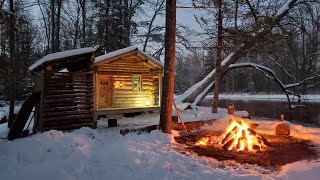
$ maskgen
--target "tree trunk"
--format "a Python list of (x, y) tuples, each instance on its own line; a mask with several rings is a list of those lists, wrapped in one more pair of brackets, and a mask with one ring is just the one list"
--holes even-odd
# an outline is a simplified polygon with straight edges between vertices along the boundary
[(175, 60), (176, 28), (176, 0), (166, 0), (166, 23), (165, 46), (165, 63), (164, 76), (163, 83), (164, 85), (162, 89), (162, 100), (160, 117), (159, 128), (165, 133), (171, 134), (172, 120), (172, 107), (174, 87), (174, 78), (175, 64)]
[(212, 106), (212, 113), (217, 113), (218, 102), (219, 98), (220, 84), (220, 78), (222, 70), (221, 66), (222, 56), (223, 37), (222, 30), (222, 0), (218, 0), (218, 31), (217, 50), (217, 55), (216, 64), (215, 81), (214, 85), (215, 84), (213, 101)]
[(9, 110), (8, 127), (11, 128), (13, 124), (14, 120), (14, 110), (15, 92), (15, 75), (14, 71), (15, 65), (15, 27), (14, 6), (13, 0), (10, 0), (9, 3), (10, 13), (11, 11), (10, 18), (10, 32), (12, 33), (9, 33), (9, 50), (11, 63), (10, 72), (10, 86), (9, 91), (10, 89), (10, 95), (9, 99), (10, 103)]
[(50, 6), (51, 12), (51, 26), (52, 24), (51, 33), (51, 52), (55, 52), (55, 23), (56, 25), (55, 20), (55, 0), (51, 0), (51, 6), (50, 4), (51, 8)]
[(148, 31), (146, 37), (143, 48), (143, 51), (146, 51), (147, 44), (151, 33), (152, 26), (157, 14), (155, 12), (152, 18), (148, 27)]
[(82, 11), (82, 41), (81, 45), (82, 47), (86, 47), (86, 3), (85, 5), (86, 1), (87, 0), (80, 0), (80, 3)]
[(55, 46), (55, 51), (59, 51), (60, 47), (60, 21), (62, 4), (62, 0), (58, 0), (57, 14), (56, 27), (56, 35), (55, 39), (56, 37), (55, 41), (56, 39)]

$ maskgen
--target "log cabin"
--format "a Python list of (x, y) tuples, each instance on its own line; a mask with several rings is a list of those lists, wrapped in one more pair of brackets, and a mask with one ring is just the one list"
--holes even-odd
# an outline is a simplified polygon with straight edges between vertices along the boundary
[(93, 92), (94, 88), (93, 79), (93, 73), (94, 53), (97, 48), (82, 48), (49, 54), (45, 56), (29, 67), (29, 70), (33, 76), (35, 84), (34, 93), (40, 93), (40, 101), (35, 103), (35, 119), (33, 128), (34, 132), (41, 131), (52, 130), (50, 129), (63, 130), (84, 127), (96, 127), (96, 122), (94, 121), (93, 104)]
[(111, 116), (115, 114), (131, 113), (140, 112), (156, 111), (160, 110), (161, 100), (162, 78), (163, 74), (163, 63), (150, 56), (146, 53), (134, 46), (131, 46), (120, 50), (96, 57), (94, 65), (94, 83), (95, 87), (94, 100), (94, 115), (96, 120), (101, 116)]

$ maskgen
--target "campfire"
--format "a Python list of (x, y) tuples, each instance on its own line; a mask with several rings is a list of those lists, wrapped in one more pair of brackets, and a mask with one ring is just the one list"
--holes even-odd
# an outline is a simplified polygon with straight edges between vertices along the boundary
[(226, 129), (225, 132), (218, 137), (204, 137), (202, 138), (198, 141), (196, 143), (197, 146), (204, 146), (209, 144), (213, 144), (217, 143), (217, 144), (221, 145), (224, 150), (246, 151), (255, 152), (260, 151), (265, 147), (267, 147), (268, 141), (264, 138), (256, 133), (253, 129), (254, 127), (251, 123), (247, 122), (246, 122), (242, 119), (238, 119), (232, 118), (234, 119), (231, 119), (229, 124)]

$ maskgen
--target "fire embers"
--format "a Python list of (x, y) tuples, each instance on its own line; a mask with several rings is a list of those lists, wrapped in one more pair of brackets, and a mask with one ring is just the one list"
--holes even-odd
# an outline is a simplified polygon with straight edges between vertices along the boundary
[(256, 152), (262, 150), (262, 148), (267, 146), (268, 142), (266, 139), (259, 135), (252, 129), (250, 124), (241, 119), (240, 120), (232, 119), (226, 129), (225, 133), (222, 134), (222, 140), (218, 143), (223, 145), (222, 148), (226, 150), (247, 151)]

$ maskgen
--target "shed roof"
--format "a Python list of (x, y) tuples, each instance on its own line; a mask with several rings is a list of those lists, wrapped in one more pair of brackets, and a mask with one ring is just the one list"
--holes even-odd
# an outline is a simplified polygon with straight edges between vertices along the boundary
[(85, 48), (82, 48), (70, 50), (54, 53), (49, 54), (45, 56), (39, 60), (29, 67), (29, 70), (32, 71), (36, 69), (38, 67), (47, 62), (55, 61), (58, 60), (66, 58), (80, 55), (85, 54), (91, 53), (96, 51), (97, 48), (95, 47), (89, 47)]
[[(112, 52), (108, 53), (104, 55), (99, 56), (95, 58), (95, 64), (99, 63), (100, 62), (105, 61), (103, 62), (116, 58), (114, 57), (120, 56), (124, 54), (136, 51), (144, 56), (155, 64), (162, 68), (164, 67), (163, 63), (160, 61), (151, 56), (145, 52), (139, 49), (139, 48), (135, 46), (132, 46), (125, 48)], [(121, 58), (117, 59), (120, 60), (120, 59)]]

